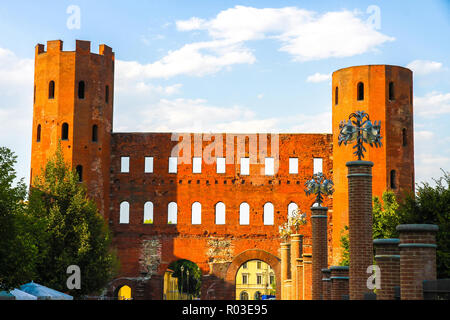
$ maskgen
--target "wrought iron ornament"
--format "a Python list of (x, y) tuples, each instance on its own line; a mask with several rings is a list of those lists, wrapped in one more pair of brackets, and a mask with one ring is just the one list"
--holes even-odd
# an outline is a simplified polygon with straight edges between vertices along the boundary
[(341, 121), (339, 125), (340, 133), (338, 139), (339, 147), (342, 143), (345, 145), (350, 142), (357, 141), (353, 149), (358, 149), (353, 153), (358, 157), (358, 161), (365, 157), (363, 153), (367, 151), (363, 143), (368, 143), (372, 147), (381, 147), (382, 145), (381, 140), (382, 138), (380, 134), (381, 130), (381, 121), (376, 121), (372, 124), (369, 118), (369, 115), (363, 111), (357, 111), (351, 114), (348, 121)]
[(323, 195), (331, 195), (334, 191), (333, 187), (334, 185), (332, 181), (325, 178), (322, 172), (314, 174), (312, 179), (306, 182), (305, 185), (306, 187), (305, 192), (307, 196), (313, 194), (317, 195), (313, 206), (316, 202), (320, 207), (323, 202)]

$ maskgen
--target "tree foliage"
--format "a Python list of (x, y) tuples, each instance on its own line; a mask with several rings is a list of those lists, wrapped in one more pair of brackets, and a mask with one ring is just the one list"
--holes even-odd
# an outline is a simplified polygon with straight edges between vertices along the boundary
[(450, 172), (443, 171), (443, 176), (438, 179), (434, 179), (435, 183), (434, 187), (427, 183), (422, 183), (417, 186), (416, 195), (410, 195), (401, 203), (398, 211), (402, 224), (435, 224), (439, 226), (439, 230), (436, 235), (437, 249), (437, 278), (450, 278)]
[(374, 197), (373, 202), (373, 238), (376, 239), (384, 238), (385, 239), (390, 238), (394, 238), (398, 237), (396, 229), (397, 225), (401, 224), (401, 220), (398, 211), (399, 205), (396, 199), (395, 193), (390, 190), (384, 192), (382, 196), (382, 203), (378, 197)]
[(349, 235), (348, 231), (349, 227), (348, 226), (344, 226), (344, 228), (341, 232), (341, 236), (340, 241), (342, 251), (341, 252), (341, 260), (339, 264), (341, 266), (349, 266), (350, 262), (350, 257), (349, 246), (350, 244), (349, 239)]
[[(66, 292), (77, 297), (87, 294), (99, 292), (113, 277), (119, 265), (115, 253), (110, 249), (111, 235), (103, 217), (99, 214), (95, 202), (88, 198), (85, 186), (79, 182), (77, 174), (65, 163), (61, 149), (59, 147), (54, 157), (49, 160), (41, 175), (36, 178), (30, 191), (29, 202), (29, 210), (31, 215), (40, 222), (44, 232), (39, 247), (40, 260), (36, 267), (38, 276), (36, 280), (45, 285), (60, 291)], [(81, 270), (81, 289), (69, 291), (66, 284), (68, 276), (67, 268), (72, 265), (78, 265)]]
[[(201, 271), (199, 267), (194, 263), (188, 260), (184, 260), (183, 259), (171, 263), (169, 267), (173, 272), (172, 276), (178, 278), (178, 291), (189, 294), (195, 297), (200, 297), (201, 285)], [(189, 270), (189, 276), (187, 276), (187, 270)], [(182, 273), (181, 269), (182, 266), (184, 268)]]
[(16, 182), (17, 177), (14, 167), (17, 158), (12, 151), (4, 147), (0, 147), (0, 228), (1, 232), (0, 241), (0, 289), (5, 290), (10, 290), (32, 279), (35, 274), (35, 262), (37, 258), (37, 248), (36, 243), (30, 232), (31, 223), (29, 218), (26, 214), (26, 204), (25, 202), (27, 190), (23, 179)]

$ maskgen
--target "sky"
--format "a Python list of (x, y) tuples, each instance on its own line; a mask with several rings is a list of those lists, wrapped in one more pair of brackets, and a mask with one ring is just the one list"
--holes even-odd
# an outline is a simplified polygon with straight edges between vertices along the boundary
[(416, 182), (433, 182), (432, 178), (442, 177), (441, 168), (450, 172), (450, 0), (412, 1), (344, 1), (236, 1), (214, 0), (117, 1), (107, 0), (85, 1), (22, 1), (0, 1), (0, 145), (11, 148), (18, 156), (17, 173), (28, 182), (31, 151), (34, 48), (36, 44), (58, 39), (64, 40), (64, 50), (74, 50), (76, 39), (92, 41), (92, 52), (98, 52), (98, 45), (104, 43), (112, 47), (116, 55), (114, 106), (114, 132), (160, 132), (258, 132), (331, 133), (331, 73), (341, 68), (357, 65), (384, 64), (404, 66), (414, 71), (414, 114)]

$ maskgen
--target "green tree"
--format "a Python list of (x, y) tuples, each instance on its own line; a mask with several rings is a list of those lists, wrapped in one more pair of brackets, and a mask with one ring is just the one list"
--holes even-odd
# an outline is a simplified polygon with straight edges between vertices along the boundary
[[(201, 287), (201, 271), (199, 267), (194, 263), (188, 260), (181, 259), (170, 264), (169, 268), (174, 272), (172, 276), (178, 278), (178, 290), (191, 295), (194, 297), (200, 297)], [(187, 276), (187, 270), (189, 270), (189, 276)], [(184, 267), (183, 272), (181, 271), (181, 267)]]
[(342, 251), (341, 256), (341, 260), (339, 264), (341, 266), (349, 266), (350, 261), (349, 246), (349, 236), (348, 231), (349, 227), (345, 226), (343, 230), (341, 232), (341, 236), (340, 240)]
[(14, 167), (17, 158), (11, 150), (4, 147), (0, 147), (0, 228), (1, 232), (0, 241), (0, 289), (5, 290), (9, 290), (14, 288), (31, 280), (35, 274), (35, 265), (38, 250), (34, 239), (30, 233), (31, 222), (25, 211), (26, 187), (22, 179), (15, 183), (17, 177)]
[(400, 224), (401, 220), (398, 211), (399, 205), (396, 200), (395, 192), (389, 190), (384, 192), (382, 196), (382, 203), (378, 197), (374, 197), (373, 202), (373, 238), (377, 239), (384, 238), (382, 239), (394, 238), (398, 237), (396, 226)]
[[(36, 178), (30, 191), (29, 202), (29, 212), (36, 219), (41, 222), (45, 236), (40, 242), (39, 253), (42, 257), (37, 266), (38, 280), (42, 284), (78, 297), (88, 294), (97, 293), (114, 277), (118, 267), (118, 261), (115, 254), (111, 249), (111, 234), (103, 218), (98, 212), (95, 202), (88, 198), (85, 186), (80, 183), (76, 172), (65, 163), (60, 146), (54, 157), (48, 161), (41, 175)], [(68, 277), (67, 268), (71, 265), (76, 265), (80, 267), (81, 273), (81, 290), (68, 290), (66, 283)]]
[(437, 278), (450, 278), (450, 172), (443, 171), (444, 176), (434, 180), (436, 185), (434, 187), (427, 183), (422, 183), (417, 186), (416, 194), (408, 196), (400, 205), (399, 210), (400, 219), (402, 224), (435, 224), (439, 226), (439, 230), (436, 235), (437, 247)]

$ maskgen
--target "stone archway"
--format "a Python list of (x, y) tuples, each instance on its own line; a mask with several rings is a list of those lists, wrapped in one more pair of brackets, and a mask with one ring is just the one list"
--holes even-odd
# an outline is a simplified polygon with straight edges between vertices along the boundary
[(279, 297), (281, 290), (281, 263), (279, 258), (272, 254), (266, 251), (259, 249), (251, 249), (244, 251), (235, 257), (228, 267), (226, 273), (224, 281), (228, 284), (227, 296), (232, 300), (236, 299), (235, 295), (236, 291), (235, 282), (237, 273), (242, 264), (248, 261), (253, 260), (260, 260), (270, 265), (270, 267), (274, 270), (276, 278), (276, 287), (277, 297)]

